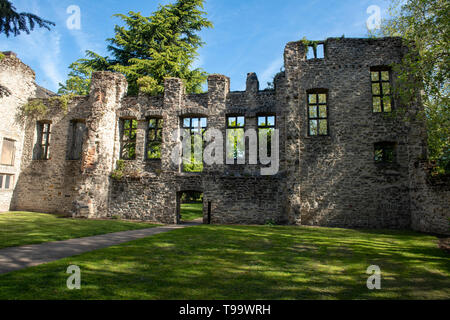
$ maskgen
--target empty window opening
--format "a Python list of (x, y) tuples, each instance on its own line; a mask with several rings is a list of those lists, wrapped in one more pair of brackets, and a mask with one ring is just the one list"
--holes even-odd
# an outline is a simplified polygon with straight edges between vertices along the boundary
[(147, 133), (146, 154), (146, 159), (151, 160), (156, 160), (161, 159), (162, 132), (163, 128), (163, 119), (159, 118), (150, 118), (148, 121)]
[(375, 163), (395, 163), (396, 161), (396, 143), (394, 142), (380, 142), (374, 144), (374, 159)]
[(14, 175), (2, 174), (0, 174), (0, 190), (12, 190), (14, 185)]
[(266, 134), (267, 138), (267, 157), (271, 157), (272, 150), (272, 146), (271, 139), (272, 141), (272, 136), (276, 127), (276, 116), (272, 115), (265, 115), (261, 116), (258, 116), (258, 147)]
[(307, 60), (314, 59), (324, 59), (325, 57), (325, 50), (324, 43), (317, 43), (316, 45), (312, 44), (313, 45), (308, 45), (307, 54)]
[[(182, 119), (182, 127), (184, 131), (184, 135), (187, 137), (190, 137), (190, 153), (186, 154), (183, 154), (183, 172), (203, 172), (203, 151), (204, 145), (203, 138), (207, 128), (207, 118), (200, 118), (196, 117), (194, 118), (188, 117)], [(196, 147), (200, 146), (201, 150), (198, 150), (197, 149), (197, 153), (200, 151), (200, 155), (196, 153)]]
[(37, 122), (37, 139), (35, 149), (33, 153), (34, 157), (34, 160), (50, 160), (50, 153), (51, 131), (51, 122)]
[(3, 140), (0, 164), (3, 165), (12, 166), (14, 165), (15, 155), (15, 141), (10, 139), (4, 138)]
[(80, 160), (82, 156), (82, 149), (85, 135), (87, 128), (85, 122), (81, 120), (72, 120), (70, 126), (70, 137), (68, 153), (68, 160)]
[(179, 221), (184, 222), (203, 222), (203, 193), (196, 191), (186, 191), (179, 194), (180, 200)]
[(227, 142), (231, 148), (227, 149), (228, 155), (227, 153), (227, 158), (236, 160), (245, 158), (245, 116), (227, 116)]
[(389, 69), (371, 69), (371, 79), (373, 102), (373, 112), (377, 113), (386, 112), (392, 112), (392, 98), (390, 77), (390, 73)]
[(136, 157), (136, 141), (137, 123), (137, 119), (120, 119), (120, 145), (121, 147), (120, 158), (124, 160), (134, 160)]
[(325, 136), (329, 134), (328, 111), (328, 106), (327, 101), (328, 99), (326, 91), (309, 93), (308, 94), (308, 132), (309, 136)]

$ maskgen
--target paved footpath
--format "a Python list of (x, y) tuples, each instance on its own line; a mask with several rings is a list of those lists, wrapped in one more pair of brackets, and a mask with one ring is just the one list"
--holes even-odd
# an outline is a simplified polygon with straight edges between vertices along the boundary
[(0, 249), (0, 274), (14, 271), (29, 267), (34, 266), (91, 251), (104, 248), (123, 243), (174, 230), (196, 225), (200, 223), (187, 223), (180, 225), (170, 225), (145, 229), (126, 231), (88, 237), (67, 240), (63, 241), (53, 242)]

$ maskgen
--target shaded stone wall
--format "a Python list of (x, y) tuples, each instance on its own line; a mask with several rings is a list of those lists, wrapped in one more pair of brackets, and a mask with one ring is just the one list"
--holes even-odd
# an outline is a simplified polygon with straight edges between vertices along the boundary
[(35, 81), (35, 74), (33, 70), (19, 60), (13, 52), (6, 52), (3, 59), (0, 62), (0, 113), (1, 117), (0, 122), (0, 157), (2, 152), (2, 145), (5, 138), (14, 141), (14, 162), (12, 166), (8, 165), (0, 165), (0, 175), (5, 174), (11, 175), (13, 180), (13, 188), (6, 190), (0, 187), (0, 212), (6, 211), (10, 210), (14, 187), (19, 177), (21, 166), (21, 162), (24, 139), (23, 124), (16, 117), (17, 112), (19, 107), (27, 102), (29, 98), (35, 96), (36, 88)]
[[(54, 212), (67, 214), (73, 211), (73, 203), (76, 199), (77, 192), (81, 187), (81, 160), (69, 160), (67, 156), (70, 148), (68, 144), (70, 137), (72, 120), (86, 120), (92, 112), (88, 97), (75, 97), (69, 106), (67, 113), (62, 110), (59, 103), (53, 103), (46, 100), (42, 101), (51, 108), (47, 115), (32, 119), (28, 119), (24, 130), (25, 134), (22, 161), (22, 167), (15, 191), (13, 206), (14, 210), (23, 210), (43, 212)], [(33, 158), (38, 143), (37, 121), (51, 121), (50, 154), (50, 160), (37, 160)]]

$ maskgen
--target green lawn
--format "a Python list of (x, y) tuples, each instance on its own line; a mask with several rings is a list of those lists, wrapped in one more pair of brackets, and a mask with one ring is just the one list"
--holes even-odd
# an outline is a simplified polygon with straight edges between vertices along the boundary
[(183, 203), (185, 204), (181, 204), (181, 217), (182, 221), (192, 221), (203, 217), (203, 204), (201, 203)]
[[(219, 226), (201, 225), (158, 235), (47, 264), (7, 274), (0, 275), (0, 299), (450, 299), (450, 255), (437, 247), (437, 238), (412, 232), (390, 231), (362, 231), (338, 229), (295, 227), (245, 226)], [(369, 291), (366, 286), (367, 277), (366, 270), (371, 265), (378, 265), (382, 271), (381, 290)], [(81, 267), (81, 290), (70, 291), (66, 287), (67, 267), (73, 264)]]
[(57, 241), (103, 234), (122, 231), (154, 227), (152, 224), (136, 222), (130, 222), (115, 220), (91, 220), (64, 218), (60, 216), (40, 213), (22, 212), (8, 212), (6, 213), (0, 213), (0, 248), (53, 241)]

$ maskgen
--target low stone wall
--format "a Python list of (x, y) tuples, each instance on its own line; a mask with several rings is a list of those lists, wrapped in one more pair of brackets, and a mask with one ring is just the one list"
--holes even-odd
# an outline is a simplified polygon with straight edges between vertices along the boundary
[(109, 202), (108, 217), (116, 216), (126, 219), (144, 220), (162, 223), (176, 223), (178, 214), (179, 198), (184, 191), (195, 191), (204, 193), (204, 218), (207, 222), (208, 208), (209, 204), (211, 208), (211, 224), (263, 224), (268, 222), (279, 223), (285, 223), (287, 219), (283, 215), (284, 195), (279, 183), (279, 178), (271, 177), (245, 177), (184, 174), (170, 174), (165, 173), (139, 178), (125, 178), (118, 181), (113, 179)]

